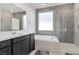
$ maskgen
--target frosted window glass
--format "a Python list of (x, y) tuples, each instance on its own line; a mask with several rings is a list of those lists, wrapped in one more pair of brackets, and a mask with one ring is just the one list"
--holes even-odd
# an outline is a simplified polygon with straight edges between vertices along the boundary
[(53, 31), (53, 12), (46, 12), (42, 13), (39, 13), (39, 21), (37, 22), (39, 22), (38, 26), (39, 28), (37, 29), (42, 30), (49, 31)]

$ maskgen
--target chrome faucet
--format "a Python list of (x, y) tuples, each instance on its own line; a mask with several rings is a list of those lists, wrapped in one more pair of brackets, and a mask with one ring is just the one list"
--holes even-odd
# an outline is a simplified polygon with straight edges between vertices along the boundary
[(11, 33), (14, 34), (16, 34), (16, 32)]

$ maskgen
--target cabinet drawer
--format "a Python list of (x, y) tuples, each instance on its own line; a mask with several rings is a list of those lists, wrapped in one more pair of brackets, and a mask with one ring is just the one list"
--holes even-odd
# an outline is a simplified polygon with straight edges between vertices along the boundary
[(1, 42), (0, 43), (0, 49), (10, 45), (10, 40), (6, 40)]

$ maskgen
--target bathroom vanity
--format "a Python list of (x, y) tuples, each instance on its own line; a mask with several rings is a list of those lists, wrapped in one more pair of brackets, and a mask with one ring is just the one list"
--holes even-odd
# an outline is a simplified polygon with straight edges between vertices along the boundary
[(15, 9), (13, 9), (14, 10), (17, 12), (15, 12), (13, 11), (14, 12), (10, 11), (11, 9), (12, 11), (12, 8), (9, 10), (5, 9), (4, 8), (0, 8), (0, 55), (26, 55), (30, 53), (34, 48), (35, 47), (34, 32), (33, 33), (30, 29), (29, 31), (27, 27), (26, 29), (27, 25), (26, 27), (27, 24), (26, 19), (27, 21), (26, 16), (27, 18), (26, 13), (27, 12), (19, 8), (18, 10), (18, 7), (14, 6)]
[(34, 51), (35, 46), (34, 33), (33, 33), (31, 34), (30, 34), (18, 36), (11, 38), (11, 37), (8, 39), (0, 41), (0, 55), (28, 55), (33, 49)]

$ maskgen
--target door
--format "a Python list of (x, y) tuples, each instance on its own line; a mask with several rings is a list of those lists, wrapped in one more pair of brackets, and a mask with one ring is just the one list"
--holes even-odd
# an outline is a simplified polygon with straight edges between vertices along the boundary
[(63, 6), (63, 14), (64, 26), (64, 39), (66, 43), (74, 43), (74, 5), (71, 5), (67, 6)]
[(11, 55), (11, 51), (10, 47), (5, 47), (7, 48), (0, 49), (0, 55)]

